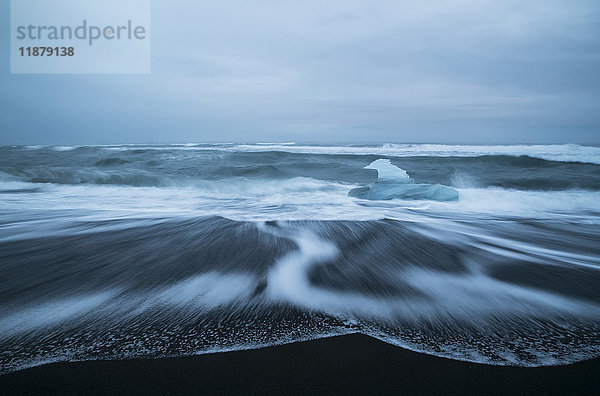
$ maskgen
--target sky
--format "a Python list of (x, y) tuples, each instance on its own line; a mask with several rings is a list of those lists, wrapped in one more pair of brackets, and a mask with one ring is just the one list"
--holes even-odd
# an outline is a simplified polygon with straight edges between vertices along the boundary
[(10, 12), (7, 0), (0, 5), (0, 29), (4, 32), (0, 46), (0, 144), (88, 144), (228, 142), (354, 142), (496, 144), (519, 143), (600, 143), (600, 1), (594, 0), (503, 0), (375, 1), (335, 0), (325, 1), (256, 0), (153, 0), (151, 33), (152, 47), (152, 73), (144, 75), (10, 75), (9, 46)]

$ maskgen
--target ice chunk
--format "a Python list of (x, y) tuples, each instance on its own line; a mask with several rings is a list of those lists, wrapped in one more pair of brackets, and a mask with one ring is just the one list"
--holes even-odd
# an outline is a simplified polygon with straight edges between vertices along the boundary
[(406, 171), (396, 166), (391, 164), (391, 160), (387, 159), (378, 159), (364, 168), (367, 169), (373, 169), (377, 170), (378, 174), (378, 183), (407, 183), (412, 182), (409, 176)]
[(389, 200), (394, 199), (417, 200), (454, 201), (458, 200), (459, 196), (457, 191), (450, 187), (438, 184), (416, 184), (403, 169), (391, 164), (390, 159), (379, 159), (364, 168), (369, 169), (376, 169), (378, 173), (378, 178), (377, 182), (371, 185), (350, 190), (348, 195), (357, 198), (373, 200)]
[(424, 200), (447, 201), (454, 201), (458, 200), (458, 192), (452, 188), (438, 184), (421, 184), (407, 183), (403, 184), (375, 183), (373, 185), (350, 190), (349, 196), (363, 199), (376, 200), (404, 199), (407, 200)]

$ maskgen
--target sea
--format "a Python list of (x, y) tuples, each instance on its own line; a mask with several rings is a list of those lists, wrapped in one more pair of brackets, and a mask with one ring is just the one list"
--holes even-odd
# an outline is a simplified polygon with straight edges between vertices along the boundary
[[(563, 365), (600, 356), (600, 147), (577, 145), (514, 145), (492, 146), (409, 144), (307, 144), (289, 143), (66, 146), (0, 146), (0, 374), (52, 362), (103, 359), (160, 358), (255, 348), (352, 333), (362, 333), (403, 348), (447, 358), (496, 365), (529, 366)], [(426, 194), (356, 197), (350, 190), (381, 188), (403, 183), (451, 192), (449, 200)]]

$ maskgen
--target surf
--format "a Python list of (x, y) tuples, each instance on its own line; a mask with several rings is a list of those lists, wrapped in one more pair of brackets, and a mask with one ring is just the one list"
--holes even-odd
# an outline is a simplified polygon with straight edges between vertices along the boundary
[(389, 200), (393, 199), (439, 201), (456, 201), (460, 198), (457, 191), (449, 187), (438, 184), (416, 184), (403, 169), (391, 164), (391, 160), (387, 159), (378, 159), (365, 167), (365, 169), (375, 169), (378, 173), (378, 178), (376, 182), (368, 186), (353, 189), (349, 191), (348, 196), (371, 200)]
[[(80, 146), (67, 150), (50, 147), (0, 147), (0, 268), (5, 275), (0, 281), (1, 371), (10, 371), (48, 361), (174, 356), (258, 347), (357, 331), (406, 348), (449, 358), (490, 364), (537, 366), (569, 363), (600, 355), (600, 293), (600, 252), (596, 242), (600, 223), (600, 166), (593, 163), (569, 162), (516, 155), (515, 146), (500, 155), (497, 145), (483, 148), (409, 145), (318, 146), (268, 143), (263, 145), (218, 144), (212, 145)], [(444, 201), (427, 191), (386, 200), (356, 198), (347, 194), (354, 189), (402, 192), (417, 185), (432, 189), (438, 184), (458, 193), (458, 200)], [(546, 153), (563, 150), (576, 155), (577, 147), (544, 148)], [(386, 149), (395, 155), (380, 155)]]

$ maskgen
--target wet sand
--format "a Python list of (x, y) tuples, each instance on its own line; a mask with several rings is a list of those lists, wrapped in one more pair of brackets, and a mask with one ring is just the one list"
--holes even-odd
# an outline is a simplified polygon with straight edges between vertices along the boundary
[(600, 358), (565, 366), (530, 368), (492, 366), (451, 360), (409, 351), (360, 334), (349, 335), (253, 350), (221, 353), (189, 357), (116, 361), (65, 362), (46, 365), (0, 376), (0, 394), (181, 394), (346, 393), (397, 394), (600, 394)]

